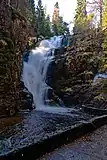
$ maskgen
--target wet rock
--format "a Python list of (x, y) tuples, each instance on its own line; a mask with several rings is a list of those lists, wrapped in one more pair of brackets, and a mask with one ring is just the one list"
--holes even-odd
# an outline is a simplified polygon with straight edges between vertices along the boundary
[(30, 51), (28, 51), (24, 53), (23, 58), (23, 62), (29, 63), (28, 62), (30, 53), (32, 52)]
[(21, 86), (23, 90), (22, 95), (22, 105), (21, 109), (27, 109), (32, 110), (36, 107), (35, 106), (33, 102), (33, 96), (24, 85), (24, 84), (21, 80)]
[(55, 69), (55, 60), (53, 60), (49, 65), (48, 67), (46, 79), (46, 82), (48, 86), (51, 86), (53, 77), (53, 73)]
[(93, 107), (103, 109), (107, 109), (107, 80), (103, 79), (99, 79), (98, 81), (97, 79), (97, 82), (92, 84), (90, 88), (89, 87), (88, 91), (85, 95), (85, 97), (84, 104), (88, 104)]
[(48, 88), (47, 96), (47, 100), (46, 98), (45, 103), (51, 106), (58, 106), (58, 105), (62, 107), (64, 106), (64, 104), (60, 98), (59, 100), (59, 97), (55, 94), (53, 89), (52, 88)]
[(54, 53), (55, 57), (57, 55), (63, 55), (65, 53), (66, 49), (67, 48), (62, 47), (61, 48), (55, 49)]

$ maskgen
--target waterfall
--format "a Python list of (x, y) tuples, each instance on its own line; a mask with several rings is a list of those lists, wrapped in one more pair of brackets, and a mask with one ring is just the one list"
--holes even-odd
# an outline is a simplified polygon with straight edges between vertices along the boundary
[(54, 52), (55, 48), (60, 48), (61, 46), (62, 35), (57, 37), (55, 36), (48, 40), (45, 40), (41, 41), (40, 45), (35, 50), (31, 50), (30, 54), (29, 55), (28, 63), (26, 62), (24, 62), (24, 66), (23, 70), (22, 79), (26, 88), (32, 93), (33, 97), (34, 103), (37, 109), (45, 107), (44, 106), (44, 100), (47, 96), (47, 89), (49, 86), (45, 83), (46, 81), (47, 72), (49, 64), (51, 63), (54, 57)]
[(105, 73), (97, 73), (94, 78), (93, 83), (95, 83), (98, 78), (107, 79), (107, 74)]

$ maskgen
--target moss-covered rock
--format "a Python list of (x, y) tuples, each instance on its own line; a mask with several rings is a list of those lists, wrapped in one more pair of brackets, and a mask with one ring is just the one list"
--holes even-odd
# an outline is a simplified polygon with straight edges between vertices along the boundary
[[(85, 103), (85, 100), (86, 98), (88, 104), (88, 99), (89, 97), (89, 101), (94, 98), (94, 96), (98, 96), (96, 94), (93, 96), (92, 94), (94, 90), (94, 89), (97, 90), (95, 87), (92, 91), (92, 86), (94, 77), (98, 71), (100, 66), (100, 59), (97, 55), (96, 53), (87, 52), (75, 55), (76, 56), (72, 55), (69, 51), (68, 54), (66, 51), (65, 55), (61, 56), (63, 55), (56, 56), (55, 60), (51, 67), (52, 75), (50, 75), (51, 79), (51, 83), (50, 84), (51, 86), (54, 90), (56, 94), (57, 95), (64, 101), (67, 106), (70, 105), (68, 106), (75, 104), (81, 104)], [(86, 96), (89, 91), (90, 97), (88, 94), (87, 98), (86, 97)]]
[[(13, 115), (18, 110), (22, 107), (24, 97), (23, 94), (23, 89), (21, 89), (20, 84), (20, 78), (22, 57), (23, 53), (26, 48), (27, 42), (29, 38), (35, 35), (34, 30), (28, 19), (29, 15), (30, 7), (29, 1), (27, 1), (21, 0), (17, 5), (17, 2), (13, 0), (12, 2), (11, 0), (11, 5), (9, 5), (7, 0), (2, 2), (1, 1), (0, 8), (0, 115)], [(29, 12), (27, 14), (26, 10), (27, 11)]]

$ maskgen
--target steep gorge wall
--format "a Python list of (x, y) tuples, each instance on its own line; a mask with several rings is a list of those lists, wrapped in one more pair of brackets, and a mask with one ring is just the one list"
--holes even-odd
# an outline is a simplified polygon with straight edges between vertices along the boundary
[(28, 18), (29, 13), (31, 12), (29, 2), (28, 0), (1, 0), (0, 3), (0, 73), (1, 71), (0, 78), (0, 115), (12, 114), (17, 111), (16, 110), (20, 108), (22, 104), (21, 103), (22, 97), (21, 95), (22, 91), (20, 87), (20, 80), (21, 60), (22, 56), (29, 37), (32, 37), (35, 33), (34, 34), (34, 29), (31, 25)]

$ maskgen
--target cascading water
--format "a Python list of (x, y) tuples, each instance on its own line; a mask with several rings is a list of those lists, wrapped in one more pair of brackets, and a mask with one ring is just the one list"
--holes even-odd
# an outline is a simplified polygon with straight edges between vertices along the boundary
[(95, 77), (94, 78), (93, 83), (95, 83), (98, 78), (107, 79), (107, 74), (105, 73), (97, 73)]
[(32, 50), (29, 56), (29, 58), (28, 63), (24, 62), (24, 65), (22, 79), (26, 88), (32, 93), (33, 97), (34, 103), (37, 109), (44, 108), (44, 99), (45, 99), (47, 95), (47, 91), (48, 85), (44, 82), (46, 82), (46, 77), (49, 64), (52, 62), (54, 56), (54, 52), (55, 48), (60, 48), (61, 46), (61, 44), (62, 36), (57, 36), (59, 37), (54, 36), (56, 37), (53, 37), (49, 40), (45, 40), (41, 41), (40, 46), (34, 50)]

